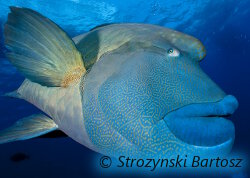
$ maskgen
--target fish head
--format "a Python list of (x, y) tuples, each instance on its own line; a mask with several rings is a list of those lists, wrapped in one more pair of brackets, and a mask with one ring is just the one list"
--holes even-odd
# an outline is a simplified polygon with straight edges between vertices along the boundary
[(198, 39), (176, 31), (160, 27), (151, 27), (149, 35), (140, 36), (136, 39), (125, 44), (112, 52), (101, 57), (82, 81), (82, 92), (83, 112), (86, 128), (91, 141), (102, 153), (110, 155), (157, 156), (170, 156), (178, 154), (194, 154), (207, 155), (216, 153), (223, 154), (230, 151), (234, 140), (234, 124), (229, 120), (222, 117), (231, 114), (236, 110), (238, 103), (235, 97), (227, 94), (201, 69), (199, 64), (206, 54), (205, 47)]

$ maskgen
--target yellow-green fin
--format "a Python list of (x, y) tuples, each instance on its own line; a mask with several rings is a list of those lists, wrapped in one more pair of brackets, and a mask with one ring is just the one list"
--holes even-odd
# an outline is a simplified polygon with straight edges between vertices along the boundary
[(10, 7), (11, 12), (8, 15), (8, 19), (5, 25), (4, 30), (5, 44), (8, 50), (6, 55), (13, 65), (16, 66), (23, 75), (30, 80), (46, 86), (61, 86), (66, 87), (68, 84), (82, 76), (82, 74), (86, 72), (81, 55), (76, 48), (74, 43), (62, 29), (49, 19), (30, 9), (24, 8)]
[(55, 130), (58, 128), (54, 121), (48, 117), (42, 114), (37, 114), (19, 120), (11, 126), (1, 131), (0, 132), (0, 144), (16, 141), (22, 140), (26, 140), (32, 138), (40, 136)]

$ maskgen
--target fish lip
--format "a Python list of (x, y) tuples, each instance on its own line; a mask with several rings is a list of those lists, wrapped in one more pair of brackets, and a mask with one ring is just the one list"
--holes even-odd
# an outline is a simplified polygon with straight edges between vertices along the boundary
[[(205, 146), (189, 145), (192, 147), (196, 150), (199, 150), (199, 154), (200, 156), (204, 156), (205, 155), (206, 157), (210, 156), (214, 156), (219, 154), (220, 155), (226, 155), (231, 152), (232, 146), (233, 148), (234, 140), (236, 138), (232, 137), (234, 138), (230, 138), (226, 141), (217, 145), (211, 146)], [(202, 153), (203, 151), (203, 155)], [(196, 154), (197, 156), (197, 153)]]
[(195, 103), (186, 105), (179, 108), (175, 110), (169, 112), (161, 119), (164, 119), (169, 116), (172, 115), (184, 117), (229, 117), (235, 112), (239, 105), (237, 100), (234, 96), (230, 95), (226, 95), (223, 99), (220, 100), (215, 102)]
[[(229, 143), (227, 142), (233, 143), (235, 135), (234, 125), (232, 121), (226, 119), (234, 113), (238, 106), (238, 102), (236, 98), (235, 97), (231, 95), (227, 95), (222, 99), (216, 102), (200, 103), (194, 104), (190, 104), (177, 109), (166, 114), (163, 118), (163, 119), (171, 132), (175, 135), (175, 137), (186, 144), (188, 144), (194, 146), (198, 148), (212, 148), (223, 144)], [(192, 118), (191, 121), (195, 121), (196, 119), (205, 120), (213, 119), (219, 121), (219, 123), (223, 122), (232, 129), (228, 131), (229, 132), (224, 134), (226, 135), (225, 137), (223, 141), (215, 144), (209, 145), (197, 145), (193, 143), (190, 143), (185, 140), (181, 139), (172, 129), (171, 131), (171, 125), (169, 125), (169, 122), (176, 122), (172, 120), (177, 117), (179, 121), (182, 122), (182, 119)], [(175, 130), (179, 126), (175, 126)], [(224, 129), (225, 131), (226, 132), (227, 129)], [(226, 137), (227, 139), (226, 141), (225, 139)], [(222, 126), (224, 126), (223, 123)], [(213, 122), (216, 123), (218, 122)], [(177, 125), (179, 124), (174, 124)]]

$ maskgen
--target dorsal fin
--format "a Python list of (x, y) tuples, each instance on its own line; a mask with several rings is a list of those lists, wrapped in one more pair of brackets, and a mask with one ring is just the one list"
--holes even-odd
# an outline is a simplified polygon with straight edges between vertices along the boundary
[(90, 31), (92, 31), (101, 27), (108, 26), (108, 25), (117, 24), (115, 23), (103, 23), (105, 24), (98, 25), (89, 30)]

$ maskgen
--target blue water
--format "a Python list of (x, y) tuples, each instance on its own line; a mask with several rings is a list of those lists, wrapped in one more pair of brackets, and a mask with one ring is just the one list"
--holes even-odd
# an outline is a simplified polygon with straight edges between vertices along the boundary
[[(0, 94), (14, 90), (21, 84), (24, 79), (8, 61), (4, 56), (5, 49), (3, 42), (3, 26), (6, 20), (9, 10), (8, 6), (18, 6), (31, 8), (41, 13), (54, 21), (60, 26), (72, 37), (85, 32), (98, 25), (106, 23), (127, 22), (135, 22), (155, 24), (176, 29), (194, 36), (200, 39), (206, 47), (207, 51), (207, 57), (200, 63), (206, 73), (229, 94), (233, 94), (238, 100), (240, 105), (237, 111), (232, 118), (236, 128), (236, 137), (233, 152), (242, 152), (249, 156), (250, 140), (250, 118), (249, 114), (250, 86), (250, 0), (153, 0), (105, 0), (57, 0), (0, 0)], [(82, 177), (99, 176), (103, 173), (97, 170), (98, 165), (98, 161), (95, 161), (100, 155), (89, 150), (69, 138), (47, 139), (41, 138), (19, 142), (0, 145), (0, 177), (35, 177), (39, 178), (46, 177)], [(21, 100), (0, 97), (0, 129), (7, 127), (12, 123), (21, 118), (39, 112), (35, 107)], [(13, 162), (10, 158), (12, 155), (19, 152), (29, 155), (29, 159), (18, 162)], [(224, 177), (245, 178), (249, 176), (249, 166), (245, 171), (228, 175), (224, 175)]]

